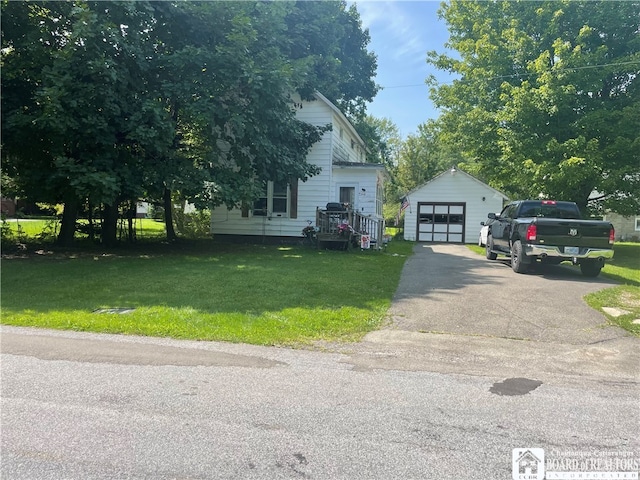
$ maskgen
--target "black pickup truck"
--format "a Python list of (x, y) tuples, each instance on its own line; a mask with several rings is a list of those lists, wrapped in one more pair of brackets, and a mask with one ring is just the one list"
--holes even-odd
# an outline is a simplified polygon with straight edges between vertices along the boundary
[(583, 276), (596, 277), (604, 265), (605, 260), (613, 257), (614, 229), (610, 222), (582, 219), (577, 205), (573, 202), (544, 200), (521, 200), (508, 203), (499, 215), (492, 213), (488, 214), (488, 233), (486, 245), (486, 258), (494, 261), (498, 254), (510, 256), (512, 269), (518, 273), (524, 273), (538, 258), (541, 263), (558, 264), (565, 260), (580, 265)]

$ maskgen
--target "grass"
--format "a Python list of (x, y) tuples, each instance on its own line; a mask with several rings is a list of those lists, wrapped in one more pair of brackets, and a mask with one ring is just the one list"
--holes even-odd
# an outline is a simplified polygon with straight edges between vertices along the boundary
[[(381, 324), (384, 319), (406, 258), (411, 253), (412, 243), (393, 240), (385, 251), (323, 251), (301, 247), (226, 245), (209, 241), (198, 243), (202, 247), (177, 251), (147, 248), (143, 254), (128, 251), (117, 254), (82, 254), (21, 256), (2, 259), (2, 323), (10, 325), (207, 340), (219, 340), (269, 345), (287, 345), (310, 344), (317, 341), (355, 341)], [(134, 307), (134, 312), (123, 314), (105, 314), (93, 313), (97, 308)]]
[[(593, 308), (602, 312), (608, 318), (610, 322), (621, 327), (637, 336), (640, 336), (640, 324), (633, 324), (633, 320), (640, 319), (640, 287), (631, 285), (621, 285), (612, 288), (608, 288), (585, 296), (585, 301)], [(613, 307), (626, 313), (617, 317), (604, 311), (602, 307)]]
[[(46, 231), (57, 236), (60, 226), (60, 221), (54, 217), (49, 218), (27, 219), (7, 219), (6, 221), (10, 228), (12, 233), (21, 241), (28, 241), (34, 239)], [(157, 239), (165, 236), (165, 229), (164, 222), (151, 219), (136, 219), (135, 224), (136, 235), (138, 239)], [(76, 236), (80, 241), (88, 236), (76, 231)], [(87, 220), (82, 219), (77, 222), (81, 225), (88, 225)]]
[[(589, 294), (584, 297), (588, 305), (597, 310), (607, 317), (610, 322), (621, 327), (637, 336), (640, 336), (640, 324), (634, 324), (633, 320), (640, 319), (640, 243), (615, 243), (614, 248), (614, 258), (606, 263), (601, 274), (622, 283), (621, 285)], [(628, 312), (618, 317), (604, 311), (602, 307), (609, 307)], [(469, 249), (484, 256), (485, 249), (476, 245), (468, 245)]]
[[(635, 335), (640, 337), (640, 324), (633, 324), (634, 320), (640, 319), (640, 243), (616, 243), (614, 247), (614, 258), (606, 264), (601, 273), (623, 284), (584, 296), (585, 300), (591, 307), (600, 311), (613, 323), (629, 331)], [(602, 307), (612, 307), (629, 313), (618, 316), (614, 316), (604, 311)]]

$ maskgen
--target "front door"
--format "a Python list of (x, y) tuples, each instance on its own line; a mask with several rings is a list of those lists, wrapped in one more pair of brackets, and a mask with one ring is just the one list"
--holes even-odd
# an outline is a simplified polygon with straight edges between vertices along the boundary
[(424, 242), (433, 242), (464, 243), (464, 234), (465, 212), (466, 204), (462, 203), (453, 203), (426, 202), (418, 204), (417, 227), (417, 240)]
[(351, 186), (339, 186), (339, 202), (343, 204), (348, 204), (351, 208), (355, 208), (355, 187)]

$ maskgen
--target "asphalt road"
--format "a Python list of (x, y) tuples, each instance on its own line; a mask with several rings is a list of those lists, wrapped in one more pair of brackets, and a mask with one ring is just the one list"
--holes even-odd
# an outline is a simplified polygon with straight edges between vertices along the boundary
[(369, 334), (362, 343), (346, 346), (324, 345), (324, 351), (308, 351), (211, 342), (198, 342), (2, 327), (1, 477), (9, 479), (203, 479), (207, 478), (426, 479), (512, 479), (512, 451), (516, 448), (544, 448), (547, 466), (560, 470), (580, 453), (593, 461), (605, 459), (621, 460), (603, 467), (638, 471), (640, 411), (638, 340), (604, 324), (604, 319), (581, 302), (583, 294), (608, 285), (600, 279), (586, 281), (569, 269), (558, 268), (531, 275), (517, 275), (500, 262), (487, 262), (460, 246), (420, 246), (407, 264), (385, 329)]

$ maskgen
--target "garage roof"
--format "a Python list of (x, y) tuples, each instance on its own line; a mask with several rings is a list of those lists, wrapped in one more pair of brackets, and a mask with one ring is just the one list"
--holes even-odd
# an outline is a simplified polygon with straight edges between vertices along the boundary
[(508, 196), (496, 189), (490, 186), (464, 171), (456, 168), (452, 168), (444, 171), (423, 184), (415, 188), (406, 195), (410, 196), (415, 192), (436, 181), (443, 176), (452, 174), (465, 176), (486, 188), (494, 192), (494, 194), (500, 196), (504, 200), (509, 200)]

